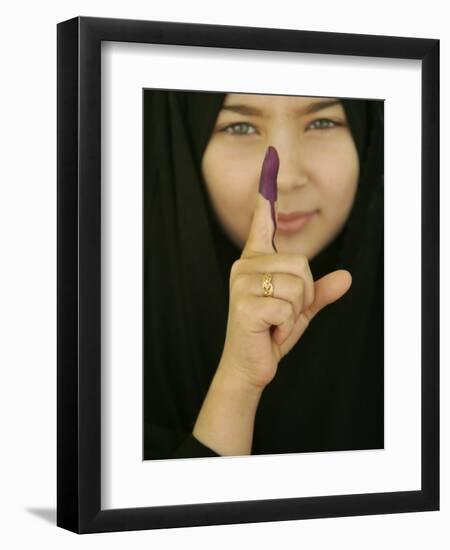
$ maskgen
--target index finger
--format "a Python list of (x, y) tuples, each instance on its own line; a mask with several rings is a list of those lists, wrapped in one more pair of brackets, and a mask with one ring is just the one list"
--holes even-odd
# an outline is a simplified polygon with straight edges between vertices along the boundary
[(269, 146), (266, 152), (261, 171), (259, 187), (259, 191), (250, 229), (248, 238), (241, 255), (242, 258), (269, 253), (273, 251), (278, 252), (275, 245), (274, 240), (276, 229), (276, 216), (275, 205), (277, 198), (277, 177), (279, 166), (279, 159), (275, 147)]

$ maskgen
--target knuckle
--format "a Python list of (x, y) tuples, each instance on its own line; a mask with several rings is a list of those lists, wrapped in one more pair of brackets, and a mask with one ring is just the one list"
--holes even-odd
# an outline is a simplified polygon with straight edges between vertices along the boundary
[(291, 303), (290, 306), (290, 318), (292, 322), (294, 322), (296, 318), (296, 312), (294, 304)]
[(293, 304), (290, 302), (282, 300), (280, 304), (280, 314), (283, 318), (287, 320), (287, 319), (294, 318), (295, 313), (294, 312)]
[(247, 274), (242, 273), (238, 273), (234, 278), (232, 283), (234, 291), (239, 293), (243, 292), (249, 288), (248, 281), (249, 278)]
[(234, 315), (238, 320), (247, 319), (251, 317), (255, 317), (256, 312), (255, 311), (255, 305), (253, 301), (249, 299), (249, 297), (244, 295), (236, 299), (234, 302), (233, 311), (234, 309)]
[(314, 289), (312, 288), (311, 292), (305, 300), (305, 302), (304, 306), (307, 308), (309, 308), (314, 302)]
[(244, 264), (245, 260), (241, 259), (237, 259), (232, 265), (230, 270), (229, 283), (230, 290), (233, 285), (235, 280), (239, 277), (245, 272), (244, 268)]
[(247, 317), (250, 311), (250, 304), (248, 300), (242, 298), (237, 300), (236, 300), (234, 304), (234, 309), (235, 313), (239, 318), (243, 318)]
[(307, 287), (305, 282), (304, 297), (304, 306), (305, 308), (309, 308), (313, 303), (315, 298), (315, 292), (314, 283), (312, 282), (311, 281)]
[(295, 293), (297, 298), (303, 298), (305, 291), (305, 282), (303, 278), (298, 278), (298, 282), (295, 288)]
[(298, 307), (298, 311), (296, 312), (296, 316), (299, 316), (298, 315), (305, 304), (305, 286), (306, 288), (305, 281), (301, 278), (299, 278), (299, 280), (296, 286), (295, 291), (295, 302)]
[(297, 260), (299, 268), (303, 271), (304, 269), (308, 267), (309, 264), (307, 256), (302, 254), (299, 254)]
[(233, 280), (239, 273), (240, 272), (242, 263), (240, 259), (239, 259), (235, 261), (234, 261), (231, 267), (230, 274), (230, 280)]

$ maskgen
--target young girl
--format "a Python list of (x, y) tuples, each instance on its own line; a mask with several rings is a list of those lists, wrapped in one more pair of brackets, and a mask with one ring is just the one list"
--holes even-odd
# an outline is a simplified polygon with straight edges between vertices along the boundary
[[(383, 103), (325, 98), (145, 91), (144, 120), (144, 459), (383, 448)], [(275, 186), (276, 203), (263, 180), (271, 170)]]

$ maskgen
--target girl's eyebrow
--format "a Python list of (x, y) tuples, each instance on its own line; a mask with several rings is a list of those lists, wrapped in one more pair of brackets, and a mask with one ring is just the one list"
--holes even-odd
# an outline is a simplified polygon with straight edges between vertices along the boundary
[[(317, 112), (324, 109), (341, 103), (341, 101), (337, 99), (332, 99), (330, 100), (320, 101), (312, 103), (305, 107), (300, 108), (295, 110), (295, 114), (309, 114)], [(263, 116), (263, 111), (257, 108), (248, 105), (240, 104), (232, 104), (230, 105), (224, 105), (221, 110), (231, 111), (234, 112), (249, 116)]]

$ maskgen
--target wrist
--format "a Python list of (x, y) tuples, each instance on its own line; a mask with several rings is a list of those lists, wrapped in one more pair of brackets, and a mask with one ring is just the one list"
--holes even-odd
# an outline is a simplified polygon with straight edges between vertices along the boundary
[(248, 374), (246, 370), (227, 361), (222, 360), (219, 364), (213, 379), (213, 384), (217, 387), (221, 387), (224, 392), (229, 392), (235, 395), (239, 394), (242, 398), (255, 399), (259, 400), (264, 389), (265, 385), (255, 383)]
[(233, 360), (231, 360), (225, 355), (223, 355), (220, 361), (216, 374), (218, 376), (230, 384), (234, 384), (241, 392), (244, 392), (250, 395), (260, 395), (273, 377), (272, 373), (268, 376), (259, 372), (255, 372), (255, 368), (251, 366), (248, 367)]

